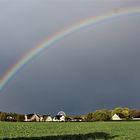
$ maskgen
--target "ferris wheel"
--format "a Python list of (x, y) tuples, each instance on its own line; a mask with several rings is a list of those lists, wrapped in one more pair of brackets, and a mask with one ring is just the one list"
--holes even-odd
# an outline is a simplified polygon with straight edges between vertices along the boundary
[(57, 113), (57, 115), (66, 116), (66, 113), (62, 111), (61, 111)]

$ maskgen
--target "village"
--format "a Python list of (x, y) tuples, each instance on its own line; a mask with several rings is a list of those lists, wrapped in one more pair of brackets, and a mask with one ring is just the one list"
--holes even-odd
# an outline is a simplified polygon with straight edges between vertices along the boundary
[(140, 121), (140, 111), (136, 109), (132, 109), (119, 107), (117, 108), (112, 109), (114, 110), (96, 110), (95, 112), (91, 112), (85, 115), (72, 116), (66, 115), (67, 114), (63, 111), (58, 112), (57, 115), (52, 116), (50, 115), (40, 115), (35, 113), (31, 114), (24, 114), (8, 113), (0, 112), (0, 121), (18, 122), (84, 122), (101, 121)]
[[(46, 115), (40, 116), (36, 114), (31, 114), (25, 115), (25, 122), (35, 122), (33, 121), (38, 122), (86, 122), (87, 120), (88, 119), (83, 116), (75, 117), (71, 118), (73, 117), (67, 117), (67, 116), (63, 114), (59, 114), (59, 113), (54, 117), (49, 116), (51, 115), (45, 116)], [(127, 121), (125, 120), (129, 121), (127, 120), (131, 121), (129, 120), (134, 121), (132, 120), (136, 121), (140, 121), (140, 115), (138, 116), (134, 116), (130, 118), (126, 119), (124, 118), (126, 117), (119, 113), (118, 114), (116, 113), (112, 116), (111, 120), (107, 120), (110, 121)]]

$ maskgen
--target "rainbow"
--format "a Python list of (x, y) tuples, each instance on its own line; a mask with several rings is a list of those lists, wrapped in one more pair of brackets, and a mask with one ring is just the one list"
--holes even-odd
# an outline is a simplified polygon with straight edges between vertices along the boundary
[(115, 18), (125, 16), (133, 16), (140, 15), (140, 7), (126, 7), (128, 8), (123, 8), (119, 9), (116, 11), (113, 10), (103, 14), (96, 16), (95, 16), (88, 18), (76, 23), (69, 27), (65, 28), (62, 30), (51, 35), (45, 40), (41, 43), (32, 49), (26, 54), (19, 59), (15, 64), (10, 67), (0, 80), (0, 91), (2, 90), (13, 77), (28, 64), (37, 56), (53, 45), (55, 43), (62, 39), (70, 34), (71, 34), (88, 26), (98, 24)]

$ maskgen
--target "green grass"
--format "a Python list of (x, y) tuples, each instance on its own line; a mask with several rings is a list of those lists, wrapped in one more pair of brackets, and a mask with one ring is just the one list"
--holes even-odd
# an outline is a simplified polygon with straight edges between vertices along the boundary
[(0, 139), (6, 140), (8, 139), (19, 140), (17, 139), (30, 140), (28, 139), (38, 140), (42, 139), (43, 140), (85, 140), (104, 139), (109, 140), (109, 139), (118, 140), (140, 140), (140, 122), (87, 122), (77, 123), (73, 122), (69, 123), (18, 123), (0, 122)]

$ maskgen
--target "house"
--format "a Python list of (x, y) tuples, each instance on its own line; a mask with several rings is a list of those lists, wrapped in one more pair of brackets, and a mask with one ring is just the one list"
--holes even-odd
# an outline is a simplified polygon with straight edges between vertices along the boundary
[(66, 117), (66, 116), (65, 112), (61, 111), (57, 113), (57, 115), (53, 118), (53, 122), (54, 121), (57, 122), (55, 121), (60, 122), (64, 122)]
[(112, 117), (112, 120), (122, 120), (119, 116), (118, 114), (114, 114)]
[(112, 120), (116, 121), (115, 120), (117, 121), (122, 120), (126, 120), (128, 118), (121, 113), (117, 113), (112, 116)]
[(76, 116), (78, 117), (74, 117), (73, 121), (77, 122), (81, 122), (84, 121), (84, 117)]
[(54, 120), (51, 118), (53, 117), (49, 116), (46, 118), (46, 122), (50, 122)]
[(56, 115), (53, 119), (53, 121), (58, 122), (64, 122), (65, 120), (65, 116), (61, 115)]
[(133, 117), (132, 120), (140, 120), (140, 116), (138, 117)]
[(25, 120), (23, 121), (28, 122), (33, 122), (31, 121), (39, 122), (40, 120), (40, 116), (36, 114), (27, 114), (29, 115), (25, 115)]
[(133, 115), (132, 120), (140, 120), (140, 115), (136, 115), (138, 116), (134, 116)]
[(12, 116), (8, 115), (6, 118), (6, 121), (11, 121), (12, 122), (17, 120)]
[(44, 117), (43, 116), (39, 116), (38, 114), (39, 120), (41, 122), (45, 121), (44, 120)]
[(51, 116), (49, 115), (43, 115), (43, 118), (44, 122), (52, 122), (53, 120)]

